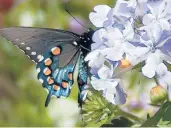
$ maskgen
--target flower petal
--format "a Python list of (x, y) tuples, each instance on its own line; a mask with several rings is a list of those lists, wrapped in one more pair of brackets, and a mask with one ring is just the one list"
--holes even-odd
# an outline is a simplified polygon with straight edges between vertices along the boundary
[(167, 89), (168, 91), (168, 96), (170, 102), (171, 99), (171, 85), (168, 85)]
[(121, 45), (119, 46), (108, 48), (103, 49), (101, 52), (106, 58), (112, 61), (118, 61), (122, 59), (123, 57), (124, 52), (124, 48), (123, 46), (122, 48), (123, 44), (119, 44)]
[[(108, 89), (110, 90), (111, 88), (115, 88), (118, 84), (120, 81), (120, 79), (106, 79), (106, 80), (95, 78), (97, 77), (92, 76), (91, 79), (91, 84), (95, 90), (99, 90), (97, 91)], [(111, 90), (111, 93), (114, 93), (115, 91), (116, 90)]]
[(100, 50), (97, 50), (90, 52), (85, 58), (84, 60), (87, 61), (89, 61), (88, 65), (89, 63), (89, 67), (98, 68), (99, 68), (103, 65), (105, 61), (105, 57), (100, 53)]
[(142, 21), (144, 25), (148, 25), (152, 23), (155, 18), (152, 14), (147, 14), (143, 16), (143, 20)]
[(154, 15), (155, 17), (159, 17), (158, 16), (160, 10), (159, 9), (161, 1), (157, 1), (153, 2), (153, 1), (148, 4), (147, 5), (150, 10), (153, 16)]
[(108, 31), (107, 38), (109, 40), (118, 40), (123, 38), (123, 34), (121, 32), (118, 28), (109, 27), (108, 29), (107, 27), (107, 33)]
[(163, 30), (169, 30), (170, 29), (170, 25), (167, 19), (160, 19), (159, 22), (162, 29)]
[(129, 18), (133, 16), (132, 9), (132, 8), (131, 4), (135, 4), (124, 0), (117, 0), (116, 4), (115, 5), (114, 11), (114, 15), (120, 17), (122, 16), (123, 17)]
[[(158, 18), (164, 18), (166, 14), (167, 10), (166, 12), (167, 7), (166, 6), (166, 2), (164, 1), (163, 0), (160, 4), (159, 8), (157, 9), (159, 10), (158, 14)], [(164, 16), (164, 14), (165, 14), (165, 15)]]
[(99, 49), (103, 49), (105, 47), (103, 43), (105, 42), (105, 41), (104, 37), (108, 34), (107, 33), (106, 29), (102, 29), (104, 28), (100, 29), (96, 31), (95, 32), (93, 35), (92, 39), (95, 43), (92, 44), (91, 47), (92, 50)]
[(133, 39), (134, 35), (134, 30), (131, 23), (129, 21), (125, 26), (125, 28), (123, 32), (123, 33), (125, 40), (130, 41)]
[(142, 71), (143, 75), (147, 76), (149, 78), (153, 78), (155, 75), (157, 67), (160, 63), (162, 63), (163, 60), (162, 59), (161, 55), (162, 55), (160, 51), (158, 50), (154, 53), (149, 54), (146, 61), (146, 65), (142, 68)]
[(169, 86), (171, 86), (171, 78), (170, 80), (171, 76), (171, 72), (167, 71), (167, 73), (163, 76), (158, 76), (158, 80), (161, 86), (165, 88), (166, 89), (168, 89)]
[(89, 15), (89, 18), (92, 23), (97, 27), (103, 27), (104, 20), (105, 22), (107, 19), (107, 15), (111, 9), (109, 6), (105, 5), (97, 5), (99, 6), (95, 6), (94, 9), (95, 12), (91, 12)]
[(98, 74), (98, 76), (102, 79), (108, 79), (112, 78), (113, 72), (113, 66), (111, 65), (110, 64), (111, 68), (110, 68), (105, 65), (104, 65), (99, 69)]
[(167, 58), (170, 62), (171, 59), (168, 57), (171, 57), (171, 44), (170, 46), (171, 41), (171, 37), (166, 38), (165, 40), (161, 40), (163, 41), (161, 42), (157, 45), (157, 48), (161, 50), (163, 53), (164, 54), (167, 56), (165, 60), (167, 61)]
[(129, 54), (131, 56), (141, 57), (148, 53), (150, 50), (150, 48), (148, 47), (139, 47), (141, 46), (136, 47), (130, 43), (126, 43), (125, 45), (126, 49), (125, 50), (126, 54)]
[(142, 71), (143, 75), (149, 78), (153, 78), (155, 75), (155, 67), (152, 66), (154, 65), (146, 64), (142, 69)]
[(126, 95), (121, 87), (120, 88), (119, 81), (115, 82), (115, 85), (118, 85), (114, 87), (113, 85), (114, 88), (108, 88), (103, 91), (103, 95), (107, 101), (113, 104), (118, 105), (124, 104), (126, 101)]
[(159, 64), (156, 71), (157, 75), (161, 77), (166, 75), (168, 70), (165, 64), (164, 63), (160, 63), (162, 64)]
[(115, 103), (118, 105), (125, 104), (126, 102), (126, 95), (121, 87), (118, 85), (117, 87), (116, 85), (116, 90), (115, 99)]
[(94, 89), (98, 91), (105, 90), (107, 85), (106, 86), (106, 81), (105, 81), (101, 79), (97, 79), (97, 78), (93, 76), (92, 78), (91, 76), (91, 84)]

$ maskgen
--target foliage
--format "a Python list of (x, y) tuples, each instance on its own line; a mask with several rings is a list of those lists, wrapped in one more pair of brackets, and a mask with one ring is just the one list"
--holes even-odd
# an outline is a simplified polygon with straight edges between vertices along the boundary
[(87, 98), (83, 104), (82, 108), (83, 120), (85, 126), (89, 126), (98, 127), (105, 123), (105, 122), (110, 121), (115, 115), (116, 117), (117, 108), (118, 110), (117, 106), (115, 106), (109, 103), (104, 99), (100, 93), (100, 92), (97, 91), (93, 89), (91, 89), (88, 93)]
[(164, 103), (157, 113), (152, 117), (148, 119), (145, 123), (142, 124), (142, 127), (157, 127), (155, 126), (164, 127), (170, 127), (171, 125), (171, 114), (170, 116), (171, 110), (171, 102), (167, 102), (165, 103)]

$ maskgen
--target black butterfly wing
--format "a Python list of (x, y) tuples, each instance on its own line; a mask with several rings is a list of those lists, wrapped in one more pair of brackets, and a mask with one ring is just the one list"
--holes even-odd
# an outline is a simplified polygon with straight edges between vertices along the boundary
[(25, 52), (25, 54), (35, 62), (38, 63), (42, 55), (50, 49), (54, 47), (54, 46), (58, 46), (63, 45), (62, 53), (59, 57), (59, 67), (64, 67), (67, 63), (67, 61), (70, 61), (75, 53), (76, 53), (78, 49), (79, 48), (74, 45), (73, 46), (73, 42), (79, 39), (79, 36), (76, 34), (71, 32), (55, 29), (41, 28), (21, 27), (12, 27), (8, 28), (4, 28), (0, 29), (0, 35), (7, 39), (7, 40), (11, 42)]
[[(42, 84), (45, 89), (49, 92), (48, 96), (46, 100), (45, 106), (47, 106), (50, 101), (51, 96), (62, 97), (60, 96), (67, 97), (68, 97), (70, 93), (71, 88), (73, 84), (73, 76), (76, 63), (80, 54), (80, 49), (77, 45), (73, 45), (75, 41), (79, 41), (79, 36), (71, 32), (61, 30), (53, 29), (38, 28), (18, 27), (12, 27), (10, 28), (6, 28), (0, 29), (0, 35), (2, 36), (25, 52), (26, 55), (30, 58), (37, 63), (38, 78)], [(53, 54), (53, 50), (51, 50), (55, 48), (60, 48), (60, 54), (56, 55)]]

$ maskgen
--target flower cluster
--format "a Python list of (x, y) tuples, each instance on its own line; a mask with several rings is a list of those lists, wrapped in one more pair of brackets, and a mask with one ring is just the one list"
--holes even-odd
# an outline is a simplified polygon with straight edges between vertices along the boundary
[(141, 71), (143, 75), (149, 78), (153, 78), (157, 79), (156, 84), (160, 84), (162, 86), (167, 89), (171, 87), (171, 72), (167, 68), (166, 64), (171, 64), (171, 48), (169, 43), (171, 38), (170, 34), (171, 28), (171, 0), (129, 0), (131, 1), (118, 0), (116, 3), (114, 9), (106, 5), (99, 5), (94, 7), (94, 11), (89, 14), (89, 18), (92, 23), (98, 28), (92, 37), (94, 42), (91, 47), (92, 51), (89, 53), (85, 59), (85, 61), (88, 61), (91, 68), (91, 75), (92, 73), (91, 84), (95, 89), (103, 92), (103, 96), (110, 102), (114, 104), (122, 104), (126, 102), (126, 95), (121, 87), (122, 85), (121, 79), (117, 78), (116, 71), (115, 73), (116, 68), (131, 68), (140, 63), (144, 62)]

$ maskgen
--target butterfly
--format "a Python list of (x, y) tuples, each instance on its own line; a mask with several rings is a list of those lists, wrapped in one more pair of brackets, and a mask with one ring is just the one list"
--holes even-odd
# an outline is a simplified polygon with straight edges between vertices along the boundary
[(54, 96), (58, 98), (63, 97), (67, 97), (70, 95), (71, 89), (74, 83), (74, 74), (76, 70), (78, 70), (77, 77), (78, 85), (79, 89), (78, 102), (81, 103), (85, 98), (87, 94), (87, 88), (88, 68), (87, 64), (84, 60), (84, 58), (88, 53), (91, 49), (91, 44), (93, 43), (92, 38), (94, 31), (95, 30), (91, 29), (81, 35), (76, 34), (68, 31), (56, 29), (43, 28), (25, 27), (10, 27), (8, 28), (4, 28), (0, 29), (0, 35), (5, 38), (24, 52), (31, 60), (37, 64), (36, 66), (38, 74), (38, 79), (42, 84), (43, 88), (47, 89), (48, 95), (45, 102), (45, 106), (47, 107), (49, 103), (52, 96)]

